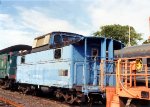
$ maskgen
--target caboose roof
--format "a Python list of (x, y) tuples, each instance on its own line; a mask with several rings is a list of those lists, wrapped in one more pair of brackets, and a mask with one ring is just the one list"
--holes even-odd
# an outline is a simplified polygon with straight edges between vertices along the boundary
[[(57, 35), (55, 34), (60, 34), (64, 36), (64, 35), (68, 36), (73, 37), (72, 42), (71, 42), (67, 45), (72, 44), (74, 44), (80, 42), (84, 42), (85, 39), (88, 39), (88, 43), (93, 43), (93, 42), (97, 44), (100, 44), (100, 42), (102, 39), (106, 39), (106, 45), (108, 45), (108, 42), (111, 40), (113, 40), (114, 50), (120, 49), (125, 46), (123, 45), (125, 44), (123, 44), (119, 41), (109, 38), (102, 37), (88, 36), (84, 36), (79, 34), (67, 32), (63, 32), (58, 31), (54, 32), (48, 33), (42, 36), (40, 36), (34, 39), (36, 39), (41, 38), (47, 35), (51, 35), (53, 34)], [(2, 54), (16, 51), (25, 50), (32, 50), (32, 52), (35, 52), (49, 49), (49, 47), (50, 49), (49, 44), (43, 46), (38, 48), (32, 49), (32, 47), (28, 45), (20, 44), (21, 45), (16, 45), (5, 48), (1, 50), (0, 49), (0, 54)], [(75, 38), (77, 37), (77, 39), (73, 39)]]
[(45, 34), (41, 36), (39, 36), (33, 39), (38, 39), (43, 37), (47, 35), (58, 34), (62, 33), (60, 34), (66, 34), (72, 36), (70, 35), (75, 35), (84, 36), (76, 33), (66, 32), (59, 31), (55, 31), (53, 32), (52, 32)]
[[(35, 39), (33, 47), (32, 52), (37, 52), (50, 49), (51, 48), (58, 48), (63, 47), (67, 45), (75, 44), (81, 42), (79, 43), (83, 43), (85, 39), (88, 39), (88, 43), (93, 43), (100, 44), (100, 42), (102, 39), (106, 39), (106, 46), (108, 45), (110, 40), (113, 40), (114, 50), (116, 50), (120, 49), (124, 47), (124, 43), (123, 45), (120, 41), (115, 40), (111, 38), (100, 37), (92, 36), (85, 36), (78, 34), (74, 33), (66, 32), (55, 31), (55, 32), (48, 33), (42, 36), (40, 36), (36, 38)], [(66, 41), (61, 41), (59, 45), (59, 43), (57, 43), (57, 46), (54, 42), (53, 36), (51, 39), (49, 36), (47, 40), (46, 37), (48, 35), (52, 36), (56, 35), (54, 36), (59, 35), (61, 35), (61, 39), (63, 40), (63, 38), (67, 37), (69, 41), (68, 42)]]
[(5, 48), (1, 50), (0, 49), (0, 54), (5, 54), (6, 53), (18, 51), (23, 50), (31, 50), (33, 48), (31, 46), (22, 44), (18, 44), (20, 45), (16, 45)]
[(121, 43), (122, 42), (111, 38), (100, 37), (90, 36), (85, 36), (84, 38), (90, 39), (89, 44), (91, 41), (91, 44), (94, 40), (95, 43), (100, 43), (98, 42), (104, 39), (106, 39), (106, 45), (108, 45), (108, 42), (111, 40), (113, 40), (114, 50), (116, 50), (120, 49), (124, 47), (124, 45), (125, 44)]

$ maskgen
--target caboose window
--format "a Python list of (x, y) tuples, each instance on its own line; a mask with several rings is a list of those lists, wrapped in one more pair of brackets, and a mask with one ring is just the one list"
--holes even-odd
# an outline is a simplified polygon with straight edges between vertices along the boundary
[(68, 76), (68, 70), (59, 70), (59, 76)]
[(56, 59), (60, 59), (61, 57), (61, 49), (55, 49), (54, 54), (54, 58)]
[(4, 62), (2, 60), (1, 62), (1, 67), (5, 66), (4, 65)]
[(7, 60), (8, 61), (10, 61), (10, 55), (8, 55)]
[(93, 48), (92, 51), (92, 57), (94, 57), (98, 56), (98, 49)]
[(59, 35), (55, 35), (54, 38), (54, 42), (57, 43), (61, 43), (61, 36)]
[(46, 38), (42, 37), (38, 39), (37, 38), (36, 47), (42, 46), (44, 42), (44, 39)]
[(68, 42), (69, 40), (68, 36), (64, 35), (62, 35), (63, 42)]
[(147, 58), (147, 67), (150, 67), (150, 58)]
[(25, 56), (22, 56), (21, 59), (21, 63), (25, 63)]

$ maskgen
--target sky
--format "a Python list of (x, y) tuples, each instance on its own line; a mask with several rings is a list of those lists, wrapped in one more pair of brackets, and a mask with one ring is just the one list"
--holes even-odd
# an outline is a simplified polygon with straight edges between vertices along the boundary
[(145, 41), (150, 35), (149, 27), (150, 7), (150, 0), (0, 0), (0, 49), (6, 48), (6, 47), (19, 44), (23, 44), (32, 45), (34, 38), (53, 31), (63, 31), (76, 33), (81, 34), (85, 36), (90, 36), (102, 26), (107, 25), (116, 24), (133, 26), (138, 33), (142, 33), (142, 36)]

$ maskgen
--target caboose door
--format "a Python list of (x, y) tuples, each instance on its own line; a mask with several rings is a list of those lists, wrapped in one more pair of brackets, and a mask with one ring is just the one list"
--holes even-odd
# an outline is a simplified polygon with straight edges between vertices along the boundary
[(74, 71), (75, 75), (74, 82), (76, 85), (83, 85), (83, 66), (84, 68), (83, 63), (76, 63), (75, 66), (75, 73)]

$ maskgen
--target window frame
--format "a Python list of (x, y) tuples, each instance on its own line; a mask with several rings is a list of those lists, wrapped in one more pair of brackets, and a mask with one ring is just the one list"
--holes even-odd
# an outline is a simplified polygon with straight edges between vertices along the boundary
[[(92, 48), (91, 54), (92, 58), (94, 58), (98, 56), (99, 52), (100, 51), (96, 48)], [(92, 51), (96, 50), (97, 53), (95, 55), (93, 54), (94, 52)]]
[[(54, 36), (54, 43), (57, 44), (61, 44), (62, 42), (62, 38), (60, 34), (56, 34)], [(56, 35), (57, 37), (59, 35), (60, 39), (59, 37), (59, 41), (58, 38), (56, 42), (55, 38), (56, 40)]]
[[(150, 67), (150, 58), (148, 58), (146, 59), (147, 65), (147, 67)], [(148, 62), (149, 62), (149, 63), (148, 64)]]
[[(54, 49), (54, 54), (53, 58), (56, 60), (58, 60), (62, 58), (62, 48), (58, 48)], [(57, 50), (60, 50), (60, 57), (55, 57), (56, 54), (55, 54)]]
[(25, 56), (24, 55), (22, 56), (21, 57), (20, 63), (23, 64), (25, 63)]

